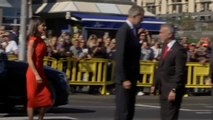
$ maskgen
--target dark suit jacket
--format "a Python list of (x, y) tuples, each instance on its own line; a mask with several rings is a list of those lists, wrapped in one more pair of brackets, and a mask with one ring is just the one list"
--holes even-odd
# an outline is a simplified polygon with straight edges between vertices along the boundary
[(6, 66), (7, 56), (5, 53), (0, 53), (0, 79), (6, 76), (7, 72)]
[(210, 70), (209, 75), (211, 79), (212, 84), (213, 82), (213, 44), (211, 47), (211, 52), (210, 65)]
[(133, 30), (130, 27), (127, 23), (124, 23), (120, 29), (118, 31), (116, 35), (116, 52), (115, 59), (116, 65), (115, 82), (119, 84), (120, 84), (125, 80), (129, 80), (133, 83), (131, 84), (136, 84), (137, 81), (139, 77), (139, 71), (140, 65), (139, 67), (140, 53), (140, 46), (138, 36), (134, 34)]
[(155, 79), (154, 81), (155, 85), (158, 89), (161, 95), (161, 97), (166, 98), (167, 98), (170, 91), (174, 88), (176, 89), (177, 95), (179, 94), (183, 95), (185, 91), (186, 75), (187, 71), (186, 70), (186, 64), (187, 56), (186, 49), (185, 49), (177, 42), (175, 42), (171, 49), (168, 52), (165, 58), (163, 59), (161, 58), (159, 62), (158, 68), (156, 71)]

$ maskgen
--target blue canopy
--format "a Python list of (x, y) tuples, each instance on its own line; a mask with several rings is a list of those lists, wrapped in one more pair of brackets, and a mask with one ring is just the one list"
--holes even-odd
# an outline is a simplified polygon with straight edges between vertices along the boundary
[[(72, 16), (78, 18), (80, 18), (82, 23), (85, 28), (106, 29), (117, 29), (124, 23), (127, 18), (127, 16), (119, 15), (114, 15), (98, 14), (80, 13), (72, 13)], [(141, 27), (150, 31), (159, 31), (160, 27), (160, 25), (165, 24), (165, 21), (160, 20), (154, 17), (144, 17), (144, 19), (142, 23), (141, 22)]]

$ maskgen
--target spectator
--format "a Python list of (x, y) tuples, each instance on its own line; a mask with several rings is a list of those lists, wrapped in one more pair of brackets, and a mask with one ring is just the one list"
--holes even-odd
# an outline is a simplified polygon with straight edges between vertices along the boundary
[(154, 46), (156, 42), (159, 42), (158, 39), (154, 38), (152, 38), (150, 44), (149, 42), (150, 46)]
[(109, 46), (107, 50), (108, 57), (109, 59), (113, 59), (114, 60), (115, 59), (116, 45), (116, 40), (115, 39), (111, 39), (113, 40), (111, 41)]
[(76, 41), (75, 39), (72, 43), (74, 44), (70, 47), (70, 51), (72, 55), (74, 58), (78, 58), (81, 52), (81, 48), (79, 46), (79, 42), (77, 38)]
[(201, 37), (197, 44), (197, 47), (200, 47), (204, 45), (204, 46), (208, 46), (210, 43), (210, 41), (208, 37), (203, 37), (202, 39)]
[(96, 35), (92, 34), (93, 35), (90, 35), (87, 42), (87, 46), (90, 48), (94, 47), (95, 45), (96, 47), (97, 39)]
[(105, 39), (104, 39), (103, 43), (104, 41), (104, 46), (107, 48), (110, 46), (111, 38), (109, 37)]
[(141, 48), (141, 60), (153, 60), (154, 56), (153, 50), (151, 49), (148, 42), (143, 42)]
[(187, 52), (187, 61), (190, 62), (197, 62), (196, 55), (196, 44), (195, 43), (191, 43), (189, 46), (189, 50)]
[(151, 43), (151, 36), (149, 34), (148, 30), (143, 29), (139, 29), (138, 34), (139, 32), (139, 37), (141, 45), (144, 41), (145, 42)]
[(65, 32), (62, 38), (64, 39), (64, 47), (65, 51), (69, 51), (70, 46), (72, 45), (70, 35), (68, 32)]
[(58, 54), (57, 45), (58, 38), (55, 36), (48, 38), (48, 41), (46, 42), (47, 46), (47, 49), (48, 55), (53, 57), (58, 58)]
[[(73, 35), (72, 40), (71, 38), (71, 42), (76, 41), (74, 40), (78, 39), (81, 34), (80, 32), (75, 32)], [(62, 33), (62, 38), (64, 35), (64, 33)]]
[(102, 41), (97, 41), (96, 45), (93, 47), (92, 47), (91, 51), (92, 49), (92, 57), (99, 58), (107, 58), (106, 47), (104, 46), (104, 42)]
[(13, 26), (11, 32), (10, 30), (10, 35), (9, 36), (10, 40), (14, 40), (16, 43), (17, 45), (19, 42), (19, 27), (17, 26)]
[(210, 47), (206, 44), (201, 44), (203, 45), (199, 47), (196, 52), (196, 57), (197, 61), (201, 63), (202, 64), (206, 63), (206, 61), (208, 61), (210, 57)]
[(0, 35), (4, 33), (5, 31), (5, 26), (0, 26)]
[(154, 58), (154, 60), (158, 61), (160, 59), (161, 51), (162, 53), (162, 48), (160, 47), (160, 43), (159, 42), (155, 42), (154, 44), (155, 45), (150, 48), (153, 50)]
[(103, 38), (104, 40), (110, 37), (109, 34), (109, 32), (104, 32)]
[(18, 47), (15, 41), (14, 40), (10, 40), (9, 35), (11, 35), (7, 32), (6, 31), (3, 35), (2, 33), (2, 38), (3, 42), (1, 44), (7, 54), (14, 55), (18, 55)]
[(65, 46), (66, 44), (65, 39), (63, 37), (59, 37), (57, 41), (56, 47), (58, 56), (60, 57), (58, 58), (65, 57), (67, 56), (67, 51)]
[(92, 58), (91, 53), (88, 48), (87, 49), (86, 42), (84, 40), (80, 40), (80, 42), (79, 46), (81, 50), (79, 57), (80, 59), (85, 58), (90, 58), (88, 59)]

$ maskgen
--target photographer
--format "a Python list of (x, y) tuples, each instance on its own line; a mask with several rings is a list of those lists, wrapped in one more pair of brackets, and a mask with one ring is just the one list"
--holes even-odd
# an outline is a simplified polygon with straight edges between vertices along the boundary
[(80, 60), (81, 59), (85, 58), (89, 59), (93, 57), (90, 55), (91, 53), (87, 47), (85, 43), (86, 43), (85, 40), (80, 40), (79, 43), (80, 41), (79, 46), (81, 50), (80, 54), (79, 55)]
[(91, 48), (92, 53), (92, 57), (95, 58), (107, 58), (106, 46), (105, 48), (104, 43), (102, 40), (102, 39), (99, 41), (97, 41), (95, 46)]

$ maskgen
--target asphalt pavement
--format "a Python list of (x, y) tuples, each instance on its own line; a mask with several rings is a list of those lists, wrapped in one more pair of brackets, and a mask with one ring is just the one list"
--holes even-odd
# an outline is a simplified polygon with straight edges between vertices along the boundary
[[(49, 110), (45, 117), (45, 120), (113, 120), (114, 113), (115, 107), (114, 98), (116, 97), (113, 95), (104, 95), (106, 96), (99, 95), (81, 94), (77, 93), (79, 94), (71, 94), (69, 97), (69, 104), (54, 108), (50, 110)], [(211, 96), (192, 96), (188, 97), (184, 97), (179, 120), (213, 120), (213, 116), (212, 111), (213, 107), (212, 105), (213, 101)], [(137, 96), (135, 119), (133, 120), (160, 120), (160, 112), (160, 108), (158, 100), (158, 96)], [(17, 108), (12, 111), (8, 112), (1, 112), (0, 115), (0, 120), (27, 120), (26, 112), (21, 106), (17, 106)]]

